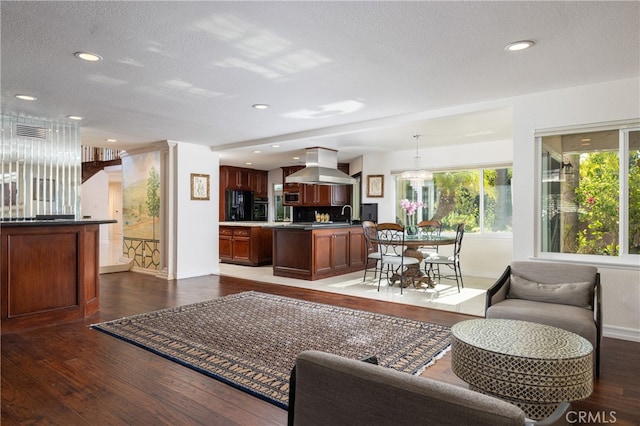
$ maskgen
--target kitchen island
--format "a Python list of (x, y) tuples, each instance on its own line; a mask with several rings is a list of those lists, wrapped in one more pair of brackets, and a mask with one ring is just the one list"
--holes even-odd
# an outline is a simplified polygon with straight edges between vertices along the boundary
[(282, 226), (273, 226), (273, 275), (306, 280), (315, 280), (344, 274), (365, 269), (366, 247), (362, 226), (343, 222), (337, 223), (294, 223)]
[(22, 220), (0, 222), (1, 304), (2, 333), (81, 319), (94, 314), (99, 311), (99, 224), (116, 222), (112, 220), (79, 220), (67, 219), (45, 220), (22, 219)]

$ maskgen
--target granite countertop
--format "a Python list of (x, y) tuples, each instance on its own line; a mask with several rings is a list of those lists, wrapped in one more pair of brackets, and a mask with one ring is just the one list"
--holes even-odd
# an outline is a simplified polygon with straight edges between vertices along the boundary
[(292, 222), (276, 222), (254, 221), (231, 221), (229, 222), (220, 222), (219, 225), (222, 226), (246, 227), (270, 227), (285, 226), (290, 224)]
[(288, 224), (284, 226), (274, 226), (274, 228), (293, 229), (313, 230), (322, 229), (340, 228), (349, 227), (360, 227), (360, 224), (355, 224), (348, 222), (294, 222)]
[(220, 222), (219, 225), (222, 226), (247, 227), (281, 228), (294, 229), (306, 229), (311, 230), (315, 229), (338, 228), (346, 227), (361, 226), (360, 224), (354, 224), (347, 222), (265, 222), (243, 221), (241, 222)]

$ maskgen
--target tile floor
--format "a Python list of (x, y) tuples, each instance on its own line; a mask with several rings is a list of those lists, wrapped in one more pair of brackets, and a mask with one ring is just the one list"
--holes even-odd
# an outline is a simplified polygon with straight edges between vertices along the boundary
[(484, 316), (485, 296), (486, 290), (494, 283), (493, 279), (470, 277), (463, 277), (465, 286), (459, 293), (455, 281), (442, 279), (440, 284), (436, 284), (436, 289), (424, 289), (404, 288), (401, 296), (399, 286), (387, 286), (384, 281), (378, 292), (378, 280), (373, 278), (373, 274), (367, 274), (367, 280), (363, 282), (363, 271), (315, 281), (309, 281), (273, 276), (271, 265), (256, 267), (243, 266), (220, 263), (221, 275), (229, 275), (266, 282), (287, 285), (379, 300), (420, 306), (480, 316)]

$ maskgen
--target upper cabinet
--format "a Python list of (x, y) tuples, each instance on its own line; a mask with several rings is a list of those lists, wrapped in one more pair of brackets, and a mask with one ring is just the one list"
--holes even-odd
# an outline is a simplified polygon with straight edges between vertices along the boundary
[(290, 166), (288, 167), (282, 167), (283, 173), (283, 192), (291, 192), (296, 191), (296, 192), (300, 190), (300, 185), (297, 183), (286, 183), (286, 177), (304, 168), (304, 166)]
[(220, 184), (221, 190), (244, 190), (254, 192), (254, 195), (258, 197), (268, 197), (268, 172), (266, 171), (230, 166), (220, 166)]
[(250, 169), (230, 166), (220, 166), (220, 177), (221, 185), (224, 189), (241, 190), (251, 190), (250, 185)]
[[(341, 206), (351, 203), (352, 185), (336, 185), (331, 187), (331, 206)], [(338, 163), (338, 169), (344, 173), (349, 174), (349, 164), (343, 163)]]
[(250, 180), (250, 185), (251, 189), (254, 193), (254, 197), (268, 197), (268, 172), (260, 170), (250, 170), (249, 174)]
[(226, 199), (225, 194), (227, 190), (252, 191), (255, 197), (268, 197), (268, 172), (266, 171), (230, 166), (219, 166), (220, 173), (219, 210), (219, 217), (221, 221), (225, 221), (225, 209)]

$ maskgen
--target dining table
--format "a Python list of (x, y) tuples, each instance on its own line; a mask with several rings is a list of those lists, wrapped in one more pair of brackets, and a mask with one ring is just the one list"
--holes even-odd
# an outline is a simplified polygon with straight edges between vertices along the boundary
[[(412, 285), (416, 288), (435, 288), (435, 283), (428, 274), (422, 272), (420, 265), (424, 259), (424, 255), (418, 250), (422, 247), (429, 247), (445, 245), (453, 245), (455, 242), (455, 235), (444, 235), (436, 236), (429, 234), (415, 233), (417, 234), (408, 234), (404, 236), (404, 240), (395, 240), (389, 241), (385, 240), (385, 243), (395, 245), (403, 245), (405, 249), (402, 254), (418, 259), (419, 263), (406, 266), (405, 270), (400, 273), (394, 273), (389, 280), (391, 284), (395, 284), (396, 281), (400, 281), (400, 286), (405, 287)], [(380, 241), (377, 237), (370, 240), (374, 244), (380, 243)]]

